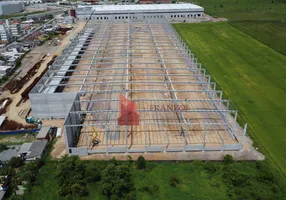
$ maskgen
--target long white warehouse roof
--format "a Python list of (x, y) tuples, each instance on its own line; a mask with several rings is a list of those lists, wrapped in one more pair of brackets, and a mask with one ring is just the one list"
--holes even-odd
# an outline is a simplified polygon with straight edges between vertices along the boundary
[(183, 4), (154, 4), (126, 5), (96, 5), (92, 6), (93, 10), (95, 10), (95, 14), (97, 12), (107, 12), (114, 11), (114, 12), (118, 11), (122, 12), (123, 11), (129, 12), (134, 11), (155, 11), (174, 10), (185, 10), (200, 11), (204, 11), (204, 8), (194, 4), (185, 3)]

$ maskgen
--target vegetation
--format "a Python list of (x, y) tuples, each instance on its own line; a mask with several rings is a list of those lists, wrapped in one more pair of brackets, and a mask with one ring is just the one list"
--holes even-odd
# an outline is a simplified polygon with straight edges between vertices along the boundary
[(235, 27), (251, 36), (260, 41), (279, 52), (285, 55), (286, 55), (286, 20), (285, 22), (279, 21), (248, 21), (244, 22), (235, 22), (229, 23)]
[(205, 12), (215, 17), (222, 17), (226, 18), (232, 22), (235, 21), (258, 20), (281, 20), (286, 19), (286, 4), (284, 1), (274, 0), (197, 0), (192, 2), (200, 5), (205, 8)]
[(22, 158), (20, 157), (12, 157), (9, 162), (9, 166), (13, 168), (17, 168), (25, 164), (24, 163), (24, 162)]
[(8, 149), (8, 147), (6, 145), (2, 144), (0, 144), (0, 152), (1, 152)]
[(214, 0), (196, 0), (195, 3), (197, 3), (204, 7), (206, 13), (216, 17), (223, 17), (229, 19), (229, 24), (235, 27), (265, 44), (285, 55), (286, 55), (286, 4), (284, 0)]
[(286, 81), (286, 71), (285, 69), (286, 57), (281, 54), (233, 27), (227, 23), (203, 23), (201, 24), (176, 24), (175, 27), (202, 63), (212, 75), (221, 87), (224, 92), (238, 110), (244, 121), (248, 122), (248, 130), (255, 142), (256, 146), (271, 158), (284, 174), (286, 174), (286, 158), (284, 154), (286, 151), (286, 142), (285, 137), (286, 127), (284, 122), (286, 121), (286, 105), (284, 100), (286, 97), (285, 89)]
[[(264, 161), (258, 162), (235, 162), (227, 164), (220, 162), (178, 162), (180, 163), (147, 162), (147, 166), (145, 170), (137, 170), (136, 162), (130, 163), (129, 161), (112, 163), (109, 161), (84, 161), (76, 159), (77, 165), (83, 166), (85, 172), (84, 177), (86, 181), (88, 177), (93, 176), (93, 170), (87, 169), (97, 168), (101, 175), (101, 180), (96, 179), (95, 181), (87, 182), (86, 187), (89, 194), (82, 199), (91, 200), (124, 199), (186, 199), (209, 199), (216, 200), (243, 199), (247, 200), (258, 199), (263, 199), (272, 200), (283, 199), (283, 187), (279, 182), (279, 177), (276, 172)], [(52, 199), (63, 200), (67, 198), (58, 194), (61, 185), (57, 184), (57, 179), (54, 178), (57, 173), (54, 169), (64, 161), (50, 161), (43, 166), (39, 172), (38, 176), (30, 191), (25, 193), (23, 199), (33, 200), (35, 199), (48, 200)], [(210, 164), (214, 170), (210, 170)], [(68, 171), (76, 176), (74, 172)], [(75, 199), (81, 199), (76, 197)]]
[(59, 163), (58, 168), (57, 166), (55, 177), (57, 182), (59, 186), (58, 194), (62, 196), (67, 197), (67, 199), (71, 199), (76, 198), (87, 196), (88, 193), (86, 187), (86, 182), (84, 178), (85, 173), (85, 169), (82, 163), (79, 159), (78, 157), (74, 156), (69, 157), (65, 156)]
[(25, 17), (29, 15), (37, 14), (47, 12), (46, 10), (42, 11), (28, 12), (13, 14), (6, 15), (2, 15), (1, 14), (0, 19), (7, 19), (19, 17), (23, 17), (21, 16)]
[(51, 14), (48, 14), (47, 17), (47, 19), (53, 19), (55, 17)]
[(136, 199), (134, 191), (134, 186), (130, 170), (127, 165), (113, 164), (112, 163), (107, 165), (105, 169), (102, 171), (101, 190), (102, 194), (108, 197), (108, 199), (117, 200), (125, 199), (128, 200)]
[(35, 135), (31, 133), (20, 133), (18, 134), (1, 134), (0, 137), (0, 145), (11, 145), (22, 144), (26, 142), (31, 142), (35, 140)]
[(175, 187), (177, 187), (180, 182), (180, 181), (177, 177), (173, 175), (173, 176), (170, 177), (169, 182), (170, 186)]
[(233, 163), (233, 157), (231, 155), (227, 154), (224, 158), (224, 162), (225, 164), (229, 164)]
[(136, 165), (137, 169), (141, 170), (146, 168), (146, 162), (145, 158), (141, 155), (140, 155), (137, 160), (136, 163)]

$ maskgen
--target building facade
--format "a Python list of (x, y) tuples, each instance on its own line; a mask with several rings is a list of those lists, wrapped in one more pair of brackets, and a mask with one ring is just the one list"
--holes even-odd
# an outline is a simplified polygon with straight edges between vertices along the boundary
[(202, 17), (204, 13), (204, 8), (193, 4), (184, 3), (186, 4), (156, 4), (134, 5), (116, 5), (86, 6), (78, 7), (76, 10), (77, 19), (86, 20), (90, 19), (95, 20), (118, 20), (137, 19), (141, 20), (146, 19), (151, 19), (166, 18), (170, 20), (174, 19), (177, 20), (184, 20), (188, 18), (195, 18)]
[(5, 24), (0, 24), (0, 38), (3, 44), (4, 43), (10, 43), (12, 40), (12, 36), (11, 32), (9, 28), (10, 27)]
[(10, 28), (12, 37), (17, 37), (21, 36), (22, 33), (20, 23), (16, 22), (12, 24), (11, 23)]
[(24, 2), (20, 1), (13, 1), (7, 2), (9, 1), (2, 1), (4, 2), (0, 2), (0, 15), (5, 15), (17, 13), (23, 12), (25, 7), (24, 4)]

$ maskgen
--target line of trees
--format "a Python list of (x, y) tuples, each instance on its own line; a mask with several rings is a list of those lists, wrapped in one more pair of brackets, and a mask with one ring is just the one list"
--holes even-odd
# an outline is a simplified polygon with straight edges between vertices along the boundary
[[(58, 194), (67, 198), (68, 199), (77, 199), (82, 198), (88, 196), (87, 184), (94, 183), (98, 183), (102, 194), (113, 200), (136, 200), (135, 188), (130, 167), (130, 163), (133, 163), (133, 161), (129, 162), (118, 162), (117, 160), (113, 159), (103, 168), (96, 165), (89, 165), (85, 166), (81, 160), (76, 156), (66, 156), (62, 158), (57, 167), (55, 175), (56, 180), (59, 186)], [(146, 167), (146, 160), (141, 155), (135, 163), (137, 170), (144, 170)]]

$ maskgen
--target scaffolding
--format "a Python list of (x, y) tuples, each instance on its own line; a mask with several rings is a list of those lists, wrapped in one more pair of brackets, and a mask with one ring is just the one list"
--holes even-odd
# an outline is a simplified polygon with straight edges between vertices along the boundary
[[(33, 90), (40, 93), (51, 87), (57, 87), (56, 92), (66, 93), (75, 91), (79, 96), (73, 100), (72, 105), (65, 122), (65, 135), (69, 154), (87, 155), (93, 153), (157, 152), (208, 151), (241, 150), (243, 145), (247, 125), (243, 128), (236, 123), (237, 111), (230, 109), (230, 101), (222, 99), (222, 91), (216, 91), (216, 84), (201, 66), (198, 60), (169, 23), (165, 19), (151, 20), (135, 20), (129, 19), (125, 21), (110, 21), (101, 23), (96, 21), (89, 21), (85, 29), (65, 50)], [(139, 125), (118, 126), (118, 120), (120, 113), (120, 94), (136, 103), (139, 116)], [(53, 80), (61, 73), (60, 83), (53, 84)], [(93, 141), (95, 134), (100, 143), (95, 146)], [(87, 38), (81, 39), (86, 30), (89, 34)], [(82, 48), (74, 50), (79, 44), (83, 44)]]

